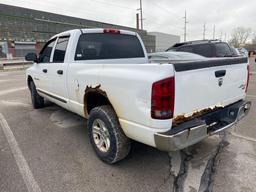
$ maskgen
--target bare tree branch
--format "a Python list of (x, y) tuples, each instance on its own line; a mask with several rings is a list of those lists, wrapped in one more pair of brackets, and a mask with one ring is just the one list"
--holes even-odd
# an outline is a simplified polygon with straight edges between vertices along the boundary
[(256, 31), (253, 35), (252, 42), (252, 44), (256, 44)]
[(231, 40), (228, 42), (235, 47), (239, 47), (245, 44), (246, 44), (246, 43), (252, 32), (250, 28), (238, 27), (234, 29), (231, 36)]

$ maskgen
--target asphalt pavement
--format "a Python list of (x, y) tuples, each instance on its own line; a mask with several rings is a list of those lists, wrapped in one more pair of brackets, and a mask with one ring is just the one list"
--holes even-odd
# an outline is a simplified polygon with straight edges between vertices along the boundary
[(0, 192), (65, 192), (112, 192), (116, 191), (129, 192), (179, 191), (190, 192), (198, 191), (235, 192), (252, 192), (256, 191), (256, 115), (256, 68), (253, 67), (248, 94), (248, 98), (253, 104), (250, 114), (230, 131), (220, 135), (213, 136), (189, 148), (179, 152), (165, 153), (148, 146), (134, 142), (131, 154), (124, 160), (112, 166), (104, 164), (95, 155), (90, 145), (86, 128), (86, 120), (49, 102), (44, 109), (36, 110), (32, 108), (28, 89), (26, 88), (25, 71), (16, 71), (0, 72)]

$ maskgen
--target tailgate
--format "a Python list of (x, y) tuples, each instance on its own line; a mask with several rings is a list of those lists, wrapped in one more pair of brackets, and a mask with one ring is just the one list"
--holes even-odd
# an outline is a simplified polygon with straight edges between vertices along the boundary
[(213, 109), (217, 107), (224, 107), (245, 98), (245, 92), (247, 77), (247, 58), (226, 58), (224, 59), (212, 59), (205, 61), (199, 61), (183, 63), (179, 63), (173, 64), (175, 69), (175, 97), (174, 120), (181, 119), (184, 117), (192, 117), (196, 114)]

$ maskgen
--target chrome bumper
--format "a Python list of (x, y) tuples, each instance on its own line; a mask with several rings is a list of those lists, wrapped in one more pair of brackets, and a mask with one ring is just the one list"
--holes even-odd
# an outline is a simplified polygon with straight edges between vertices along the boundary
[(196, 118), (189, 121), (183, 123), (173, 128), (169, 131), (164, 133), (156, 133), (154, 136), (156, 146), (159, 150), (166, 151), (173, 151), (180, 150), (187, 147), (197, 143), (209, 136), (218, 133), (231, 127), (247, 115), (249, 111), (251, 106), (251, 102), (247, 101), (241, 101), (213, 112), (208, 113)]

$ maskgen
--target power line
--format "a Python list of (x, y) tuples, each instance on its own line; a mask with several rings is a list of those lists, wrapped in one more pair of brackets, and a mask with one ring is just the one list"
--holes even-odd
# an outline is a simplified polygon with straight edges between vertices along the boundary
[(96, 2), (104, 4), (111, 6), (118, 7), (120, 8), (134, 10), (134, 11), (137, 9), (133, 8), (124, 6), (120, 6), (119, 4), (107, 2), (97, 1), (99, 0), (93, 0)]
[[(152, 17), (152, 13), (148, 13), (144, 11), (143, 14), (146, 18), (148, 18)], [(182, 28), (180, 24), (178, 28), (178, 25), (173, 26), (175, 25), (173, 25), (170, 27), (178, 29), (183, 31), (183, 27)], [(160, 24), (160, 25), (167, 24), (162, 22), (161, 24), (159, 23), (159, 21), (158, 24)], [(156, 20), (154, 20), (154, 24), (156, 24), (157, 23)], [(152, 24), (151, 20), (150, 22), (149, 20), (150, 24)], [(167, 14), (167, 12), (162, 12), (165, 13)], [(144, 18), (144, 22), (145, 24), (145, 20)], [(178, 21), (178, 20), (176, 17), (177, 21)], [(166, 22), (166, 20), (163, 21)], [(179, 22), (181, 21), (180, 19)], [(183, 24), (181, 25), (183, 26)]]
[(170, 15), (170, 13), (176, 16), (180, 17), (181, 16), (176, 13), (171, 11), (165, 7), (159, 5), (156, 1), (155, 1), (150, 2), (156, 5), (154, 6), (156, 6), (162, 10), (163, 10), (169, 13)]
[[(154, 25), (158, 26), (156, 27), (151, 28), (153, 27), (151, 26), (150, 30), (156, 30), (154, 29), (159, 30), (159, 27), (162, 27), (161, 30), (165, 29), (163, 27), (163, 22), (162, 24), (157, 22), (154, 22)], [(169, 26), (165, 26), (166, 29), (175, 30), (179, 30), (179, 34), (182, 29), (183, 32), (183, 29), (178, 27), (167, 25)], [(166, 33), (168, 33), (167, 31)], [(183, 33), (182, 34), (183, 36)]]
[[(102, 16), (98, 14), (97, 13), (97, 12), (89, 10), (83, 9), (74, 13), (75, 12), (63, 12), (63, 9), (56, 9), (57, 5), (57, 3), (52, 2), (54, 3), (49, 4), (41, 2), (40, 1), (41, 7), (46, 7), (42, 10), (38, 10), (40, 9), (29, 6), (23, 6), (24, 8), (33, 9), (40, 11), (49, 12), (49, 9), (52, 9), (51, 13), (59, 14), (72, 17), (77, 17), (86, 19), (90, 19), (94, 20), (94, 21), (103, 22), (109, 22), (105, 19), (107, 18)], [(100, 11), (107, 14), (104, 15), (109, 15), (110, 11), (111, 10), (106, 9), (104, 11)], [(126, 16), (124, 13), (120, 12), (116, 12), (114, 13), (120, 15), (125, 16)], [(26, 4), (30, 2), (29, 0), (24, 0), (24, 1)], [(92, 19), (92, 18), (88, 18), (88, 16), (90, 16), (95, 17)], [(81, 16), (79, 15), (84, 14), (85, 12), (85, 16)], [(132, 9), (135, 10), (136, 12), (136, 9)], [(12, 5), (11, 3), (10, 5)], [(113, 11), (112, 12), (113, 14)]]
[[(163, 25), (166, 27), (175, 29), (181, 31), (182, 30), (183, 32), (183, 27), (180, 26), (178, 27), (174, 25), (166, 25), (165, 23), (161, 22), (154, 21), (154, 25), (159, 25), (157, 26), (163, 27)], [(153, 23), (149, 20), (144, 20), (144, 22), (145, 26), (147, 22), (148, 24), (148, 25)], [(144, 12), (143, 15), (144, 13), (145, 17), (150, 17), (150, 15), (148, 15), (148, 14)]]

